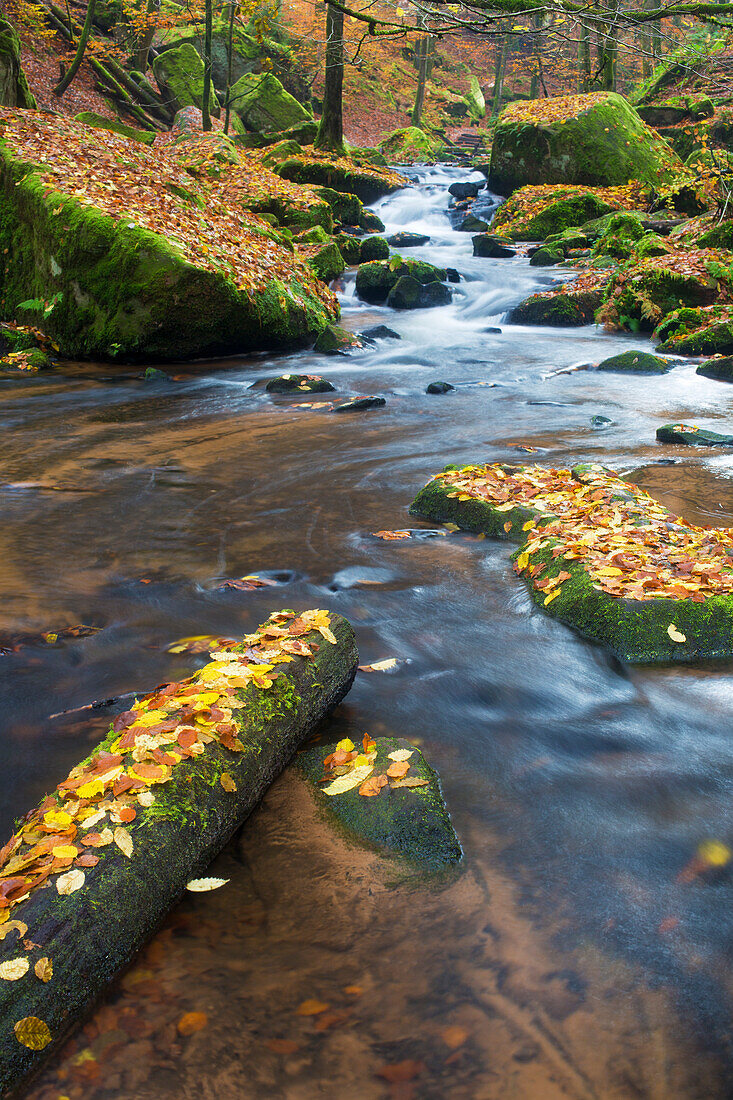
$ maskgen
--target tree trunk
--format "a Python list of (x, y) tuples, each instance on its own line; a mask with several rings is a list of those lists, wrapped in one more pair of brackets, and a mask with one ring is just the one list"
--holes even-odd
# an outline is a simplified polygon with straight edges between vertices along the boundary
[(508, 35), (502, 34), (497, 44), (496, 50), (494, 80), (494, 90), (491, 117), (496, 117), (500, 112), (508, 49)]
[(546, 12), (536, 12), (533, 17), (533, 23), (538, 32), (533, 36), (534, 66), (530, 86), (530, 99), (538, 98), (540, 86), (546, 97), (548, 93), (545, 84), (543, 69), (542, 52), (544, 44), (544, 38), (542, 31), (546, 23)]
[(599, 76), (601, 88), (608, 91), (615, 91), (617, 82), (618, 46), (617, 30), (613, 14), (617, 5), (617, 0), (609, 0), (607, 9), (612, 18), (598, 24), (597, 39), (597, 49)]
[(590, 92), (592, 80), (590, 36), (590, 28), (587, 22), (581, 21), (580, 26), (578, 56), (578, 91), (582, 93)]
[(411, 117), (412, 125), (420, 128), (429, 67), (433, 46), (433, 38), (429, 34), (418, 40), (417, 48), (418, 68), (418, 81), (415, 102)]
[(344, 68), (343, 32), (344, 16), (343, 12), (327, 4), (326, 13), (326, 51), (323, 111), (317, 135), (313, 143), (315, 148), (342, 154), (344, 150), (343, 139), (343, 101), (342, 97)]
[(224, 130), (225, 134), (229, 133), (231, 109), (230, 99), (232, 82), (233, 60), (233, 43), (235, 19), (237, 9), (237, 5), (232, 1), (229, 6), (228, 50), (228, 57), (227, 80), (225, 99), (225, 113)]
[[(46, 866), (45, 874), (26, 890), (23, 871), (2, 877), (1, 904), (6, 911), (14, 890), (25, 889), (28, 896), (12, 905), (1, 955), (26, 959), (33, 969), (43, 958), (52, 960), (53, 976), (47, 983), (30, 973), (23, 981), (0, 981), (0, 1096), (20, 1087), (61, 1045), (71, 1030), (87, 1015), (106, 986), (124, 970), (183, 895), (188, 881), (205, 874), (210, 862), (239, 827), (300, 746), (347, 693), (355, 675), (358, 658), (352, 627), (341, 617), (332, 613), (326, 620), (336, 644), (314, 631), (301, 638), (318, 652), (275, 666), (280, 674), (267, 689), (250, 684), (240, 691), (231, 720), (216, 726), (217, 716), (205, 710), (209, 741), (193, 741), (197, 754), (160, 766), (134, 764), (135, 733), (130, 741), (131, 711), (118, 718), (113, 731), (81, 769), (75, 769), (59, 790), (24, 819), (22, 841), (11, 840), (2, 853), (2, 867), (19, 861), (27, 872), (29, 864), (17, 856), (43, 836), (40, 852), (56, 843), (73, 844), (83, 861), (70, 872), (80, 887), (67, 894), (58, 889), (72, 864), (68, 846), (61, 859), (41, 854), (31, 859), (33, 867)], [(84, 830), (79, 800), (85, 802), (91, 768), (103, 777), (88, 790), (94, 804), (122, 799), (135, 811), (133, 819), (119, 828), (106, 810), (98, 824)], [(182, 684), (151, 692), (153, 707), (165, 706), (171, 720), (192, 728), (193, 705)], [(138, 767), (151, 783), (140, 803), (140, 780), (125, 794), (118, 793)], [(190, 745), (195, 727), (173, 741), (172, 747)], [(207, 680), (190, 679), (194, 694), (207, 689)], [(104, 846), (81, 846), (92, 832)], [(118, 838), (109, 844), (101, 834), (110, 828)], [(17, 919), (28, 931), (11, 925)], [(88, 866), (96, 854), (97, 866)]]
[(205, 27), (203, 49), (204, 75), (203, 88), (202, 117), (202, 126), (204, 131), (210, 131), (212, 127), (210, 111), (210, 104), (212, 85), (212, 68), (213, 0), (205, 0)]
[(145, 29), (141, 35), (136, 46), (134, 62), (135, 68), (143, 73), (147, 72), (149, 51), (152, 44), (155, 33), (155, 22), (150, 18), (153, 12), (157, 10), (156, 0), (147, 0), (147, 5), (146, 10), (148, 17)]
[(61, 96), (71, 83), (75, 76), (83, 60), (92, 26), (96, 0), (88, 0), (87, 11), (76, 53), (69, 69), (59, 83), (53, 90), (56, 96)]

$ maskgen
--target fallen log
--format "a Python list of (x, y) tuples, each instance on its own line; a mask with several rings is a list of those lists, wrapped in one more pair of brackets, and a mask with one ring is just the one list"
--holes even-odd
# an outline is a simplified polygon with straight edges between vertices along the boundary
[(359, 661), (353, 631), (346, 619), (322, 611), (276, 613), (238, 646), (212, 654), (212, 661), (185, 682), (160, 686), (117, 717), (103, 743), (20, 823), (15, 834), (0, 852), (0, 1096), (8, 1096), (23, 1086), (92, 1007), (104, 989), (134, 957), (182, 895), (188, 882), (202, 874), (300, 745), (349, 690)]
[(635, 663), (694, 662), (733, 658), (733, 529), (697, 527), (676, 516), (641, 489), (597, 464), (583, 464), (569, 470), (495, 464), (445, 468), (417, 495), (410, 512), (433, 521), (450, 522), (467, 531), (510, 539), (522, 545), (513, 556), (515, 572), (523, 578), (533, 601), (545, 612), (588, 638), (609, 647), (620, 659)]

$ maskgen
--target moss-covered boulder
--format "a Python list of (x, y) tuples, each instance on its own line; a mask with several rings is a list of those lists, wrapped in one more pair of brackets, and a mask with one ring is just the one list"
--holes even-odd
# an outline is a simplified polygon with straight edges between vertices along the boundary
[(356, 292), (358, 297), (371, 304), (380, 304), (385, 303), (390, 292), (401, 277), (409, 277), (424, 285), (435, 281), (443, 283), (447, 277), (446, 271), (428, 263), (394, 256), (390, 261), (374, 261), (363, 264), (359, 267), (356, 280)]
[(315, 375), (286, 374), (267, 381), (265, 388), (268, 393), (283, 394), (307, 394), (329, 392), (335, 391), (335, 387), (327, 380)]
[(299, 143), (293, 139), (285, 139), (277, 142), (272, 145), (267, 147), (266, 151), (261, 158), (262, 163), (268, 167), (272, 167), (293, 156), (301, 155), (303, 151)]
[(488, 222), (469, 213), (460, 223), (455, 229), (460, 232), (481, 233), (487, 231), (489, 227)]
[(469, 112), (472, 118), (477, 121), (483, 119), (486, 114), (486, 103), (484, 95), (477, 78), (473, 73), (469, 78), (469, 88), (465, 96), (469, 108)]
[(703, 250), (689, 250), (683, 253), (651, 257), (626, 264), (615, 273), (609, 282), (605, 301), (599, 319), (616, 327), (628, 326), (633, 329), (654, 329), (663, 318), (682, 307), (706, 306), (715, 302), (719, 296), (733, 281), (733, 270), (722, 261), (719, 254)]
[[(67, 358), (173, 359), (290, 346), (312, 339), (337, 313), (336, 301), (303, 261), (272, 239), (272, 232), (231, 202), (230, 180), (195, 178), (177, 162), (174, 149), (152, 149), (128, 139), (92, 129), (67, 118), (0, 110), (2, 137), (0, 149), (0, 316), (36, 325), (52, 338)], [(49, 180), (42, 167), (49, 148), (56, 149), (63, 142), (64, 161), (54, 159), (55, 175)]]
[[(462, 852), (443, 799), (438, 778), (418, 748), (403, 739), (380, 737), (375, 741), (367, 738), (357, 748), (350, 740), (318, 745), (299, 754), (296, 763), (309, 781), (322, 813), (349, 837), (392, 857), (396, 857), (420, 868), (438, 869), (455, 864), (462, 858)], [(325, 773), (329, 783), (322, 782)]]
[(707, 230), (699, 237), (697, 242), (700, 248), (716, 248), (733, 249), (733, 220), (727, 219)]
[(565, 289), (557, 292), (541, 293), (530, 296), (511, 310), (508, 317), (510, 323), (515, 324), (566, 327), (577, 327), (593, 323), (596, 311), (602, 303), (602, 292), (597, 289), (579, 290)]
[(672, 312), (655, 330), (654, 335), (660, 342), (657, 346), (657, 350), (692, 356), (703, 355), (733, 355), (733, 321), (727, 317), (716, 316), (715, 312), (703, 308), (698, 310), (684, 309)]
[(338, 191), (330, 187), (323, 187), (315, 186), (312, 190), (330, 206), (336, 222), (348, 226), (358, 227), (363, 211), (363, 205), (361, 201), (356, 195)]
[(319, 335), (314, 346), (314, 350), (319, 353), (329, 355), (347, 355), (350, 351), (364, 347), (365, 342), (358, 335), (338, 325), (333, 324), (326, 327)]
[(696, 373), (704, 377), (727, 382), (733, 382), (733, 356), (725, 356), (711, 359), (699, 365)]
[(656, 431), (656, 437), (659, 442), (670, 444), (680, 444), (698, 446), (715, 446), (722, 445), (729, 446), (733, 445), (733, 435), (727, 434), (721, 434), (701, 428), (695, 425), (680, 423), (660, 426)]
[[(612, 472), (592, 463), (568, 469), (481, 464), (459, 468), (447, 467), (418, 494), (409, 511), (432, 522), (453, 523), (462, 529), (520, 543), (514, 558), (514, 570), (525, 582), (531, 598), (540, 610), (611, 650), (623, 660), (639, 663), (689, 662), (733, 657), (733, 575), (729, 557), (733, 531), (693, 526), (667, 511), (658, 501)], [(649, 569), (649, 546), (654, 546), (654, 569)]]
[(31, 92), (21, 66), (20, 40), (15, 29), (8, 19), (0, 14), (0, 106), (16, 107), (34, 110), (37, 106), (35, 98)]
[[(203, 104), (204, 74), (204, 64), (194, 46), (189, 43), (185, 43), (178, 47), (159, 54), (153, 61), (153, 71), (160, 90), (172, 110), (176, 112), (186, 107), (194, 106), (202, 110)], [(212, 86), (210, 94), (209, 107), (210, 113), (219, 115), (218, 101)]]
[(433, 138), (423, 130), (417, 127), (412, 126), (395, 130), (379, 142), (379, 150), (390, 163), (400, 164), (429, 162), (435, 160), (442, 147), (441, 142)]
[(334, 240), (338, 247), (347, 266), (354, 266), (358, 265), (361, 259), (361, 241), (359, 237), (343, 232), (339, 232), (334, 236)]
[(564, 259), (564, 252), (558, 249), (546, 247), (539, 247), (532, 255), (530, 259), (530, 266), (537, 267), (556, 265)]
[(387, 244), (396, 249), (412, 247), (419, 247), (429, 243), (430, 239), (428, 235), (404, 231), (402, 231), (387, 237)]
[(270, 73), (245, 73), (230, 89), (230, 106), (247, 130), (256, 132), (283, 131), (298, 124), (312, 122), (312, 116), (294, 97), (287, 92), (278, 78)]
[(278, 174), (284, 178), (298, 183), (319, 185), (356, 196), (364, 203), (374, 202), (379, 198), (409, 185), (409, 181), (388, 169), (366, 168), (354, 164), (344, 158), (330, 159), (322, 157), (294, 157), (287, 160), (277, 168)]
[(508, 241), (495, 235), (483, 232), (476, 235), (472, 238), (473, 254), (475, 256), (485, 258), (510, 258), (516, 256), (516, 249), (512, 247)]
[(616, 259), (628, 259), (635, 249), (636, 242), (641, 240), (645, 233), (641, 218), (637, 215), (621, 212), (610, 217), (606, 227), (593, 246), (592, 252), (593, 256), (610, 256)]
[(615, 213), (614, 207), (603, 198), (591, 192), (583, 192), (563, 197), (563, 192), (535, 193), (533, 188), (523, 188), (502, 205), (494, 221), (494, 229), (514, 240), (544, 240), (567, 229), (580, 227), (603, 216)]
[(346, 265), (337, 245), (334, 241), (329, 241), (326, 245), (316, 246), (307, 250), (307, 261), (320, 280), (328, 284), (338, 277), (344, 272)]
[(355, 397), (340, 403), (333, 407), (332, 412), (339, 414), (343, 413), (346, 414), (359, 411), (364, 411), (372, 408), (383, 407), (386, 405), (386, 399), (380, 396), (367, 395)]
[(641, 119), (635, 109), (620, 95), (609, 91), (584, 95), (559, 97), (535, 101), (517, 101), (509, 105), (499, 117), (493, 138), (489, 187), (501, 194), (508, 194), (527, 184), (575, 183), (602, 186), (620, 185), (632, 180), (640, 180), (655, 186), (671, 182), (676, 174), (683, 172), (682, 162), (664, 141)]
[(95, 128), (118, 134), (147, 145), (152, 145), (156, 136), (156, 131), (140, 130), (122, 123), (119, 119), (111, 119), (91, 111), (82, 111), (75, 116), (76, 121)]
[(383, 233), (386, 227), (380, 217), (374, 211), (366, 209), (362, 209), (360, 215), (358, 224), (360, 228), (369, 233)]
[(670, 370), (672, 365), (669, 361), (647, 352), (630, 350), (605, 359), (598, 364), (597, 369), (601, 371), (642, 374), (663, 374)]
[(451, 303), (452, 297), (452, 290), (443, 283), (436, 280), (423, 284), (411, 276), (405, 275), (400, 277), (389, 292), (386, 301), (388, 307), (400, 310), (409, 310), (423, 308), (430, 308)]
[(360, 251), (360, 262), (368, 262), (387, 259), (390, 254), (390, 249), (384, 237), (374, 236), (365, 239), (361, 242)]

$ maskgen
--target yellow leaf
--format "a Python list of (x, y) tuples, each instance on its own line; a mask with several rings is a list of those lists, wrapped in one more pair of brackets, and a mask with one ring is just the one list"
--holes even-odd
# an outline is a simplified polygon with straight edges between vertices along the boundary
[(72, 822), (71, 816), (66, 812), (59, 810), (49, 810), (44, 815), (44, 821), (46, 825), (58, 827), (65, 830)]
[(353, 751), (355, 748), (353, 741), (347, 738), (338, 742), (336, 747), (336, 751), (348, 753)]
[(51, 960), (47, 957), (42, 957), (37, 960), (34, 967), (34, 972), (39, 979), (45, 983), (49, 981), (53, 974), (53, 965)]
[(57, 890), (60, 895), (69, 895), (75, 892), (82, 887), (85, 881), (85, 875), (83, 871), (78, 869), (74, 869), (60, 876), (56, 881), (56, 886)]
[(532, 529), (536, 526), (536, 520), (529, 520), (522, 525), (522, 531), (528, 531)]
[(148, 727), (159, 723), (165, 720), (169, 717), (165, 711), (159, 710), (153, 710), (141, 714), (135, 718), (134, 725)]
[(76, 794), (82, 799), (93, 798), (104, 793), (105, 785), (102, 780), (97, 779), (92, 781), (88, 782), (77, 788)]
[(133, 843), (132, 838), (128, 830), (120, 826), (115, 829), (113, 834), (114, 842), (117, 846), (128, 859), (133, 855)]
[(710, 866), (717, 867), (721, 867), (729, 863), (733, 854), (728, 846), (718, 840), (710, 839), (700, 843), (697, 850), (697, 855), (702, 861)]
[(607, 576), (605, 577), (619, 576), (623, 575), (623, 571), (616, 567), (603, 567), (595, 570), (595, 572), (598, 576)]
[(23, 977), (28, 971), (30, 966), (29, 961), (26, 957), (19, 957), (19, 958), (8, 960), (0, 964), (0, 978), (7, 981), (16, 981)]
[(670, 639), (678, 643), (683, 643), (687, 640), (685, 635), (678, 630), (674, 624), (670, 624), (667, 630), (668, 635)]
[(297, 1014), (303, 1016), (308, 1016), (317, 1015), (328, 1010), (330, 1004), (314, 999), (307, 999), (298, 1006)]
[(229, 879), (225, 879), (211, 877), (191, 880), (186, 884), (186, 889), (191, 892), (209, 892), (218, 889), (229, 882)]
[(347, 774), (335, 778), (327, 787), (323, 788), (324, 793), (331, 796), (344, 793), (360, 785), (373, 772), (373, 765), (365, 765), (350, 770)]
[[(27, 934), (28, 928), (24, 922), (17, 920), (8, 920), (0, 926), (0, 941), (2, 941), (10, 932), (14, 930), (18, 932), (19, 938), (23, 938)], [(8, 914), (8, 909), (3, 911)]]
[(520, 571), (525, 569), (528, 564), (529, 560), (529, 556), (527, 552), (523, 552), (518, 555), (516, 562), (517, 566)]
[(558, 587), (544, 598), (544, 606), (546, 606), (554, 600), (558, 596), (560, 595), (561, 589)]
[(54, 858), (65, 859), (73, 859), (78, 855), (79, 849), (72, 845), (59, 845), (53, 849), (52, 855), (53, 853)]
[(17, 1021), (14, 1026), (14, 1031), (18, 1042), (32, 1050), (42, 1050), (51, 1042), (52, 1036), (47, 1024), (42, 1020), (36, 1017), (30, 1016)]
[(224, 790), (230, 793), (236, 792), (238, 788), (237, 788), (236, 784), (229, 773), (224, 772), (220, 777), (220, 783)]

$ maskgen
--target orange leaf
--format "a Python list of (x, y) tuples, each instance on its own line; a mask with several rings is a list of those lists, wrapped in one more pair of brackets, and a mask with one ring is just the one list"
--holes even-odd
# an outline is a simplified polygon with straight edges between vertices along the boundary
[(180, 1035), (187, 1036), (204, 1029), (208, 1026), (208, 1016), (204, 1012), (192, 1011), (183, 1015), (179, 1020), (177, 1026), (177, 1030)]
[(386, 775), (391, 778), (400, 778), (407, 774), (410, 766), (409, 762), (405, 761), (394, 761), (387, 770)]

